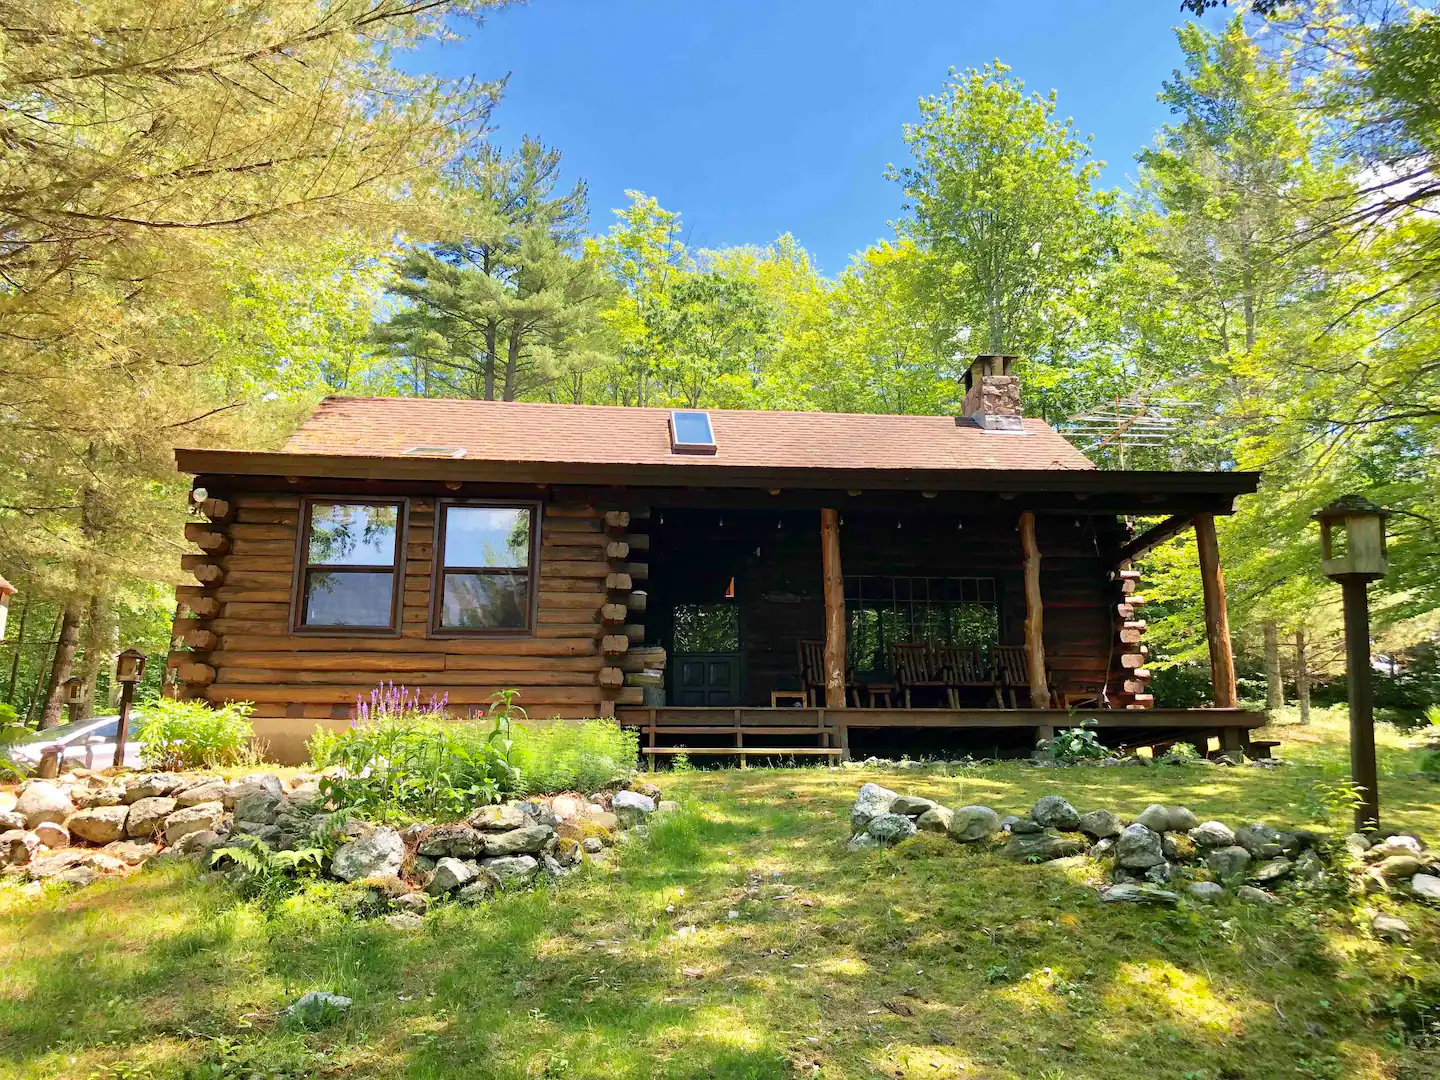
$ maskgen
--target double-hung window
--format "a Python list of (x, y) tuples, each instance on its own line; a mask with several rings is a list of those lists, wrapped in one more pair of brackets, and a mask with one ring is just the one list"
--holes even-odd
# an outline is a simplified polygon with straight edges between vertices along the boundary
[(533, 631), (535, 598), (534, 570), (538, 551), (538, 504), (508, 505), (441, 502), (437, 522), (437, 566), (432, 631), (443, 634), (484, 633), (488, 632), (525, 633)]
[(399, 501), (351, 501), (307, 499), (302, 503), (303, 521), (298, 572), (295, 627), (301, 630), (392, 631), (396, 628), (402, 548), (403, 503)]

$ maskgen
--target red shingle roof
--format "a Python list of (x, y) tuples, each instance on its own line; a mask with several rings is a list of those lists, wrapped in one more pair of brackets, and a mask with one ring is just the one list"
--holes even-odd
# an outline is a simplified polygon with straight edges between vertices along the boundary
[(1026, 419), (1023, 432), (988, 431), (952, 417), (765, 411), (709, 410), (718, 452), (704, 455), (671, 452), (667, 409), (416, 398), (329, 398), (325, 399), (284, 448), (288, 453), (393, 458), (415, 447), (461, 448), (470, 461), (670, 465), (689, 468), (740, 466), (781, 468), (1010, 470), (1093, 469), (1093, 464), (1042, 420)]

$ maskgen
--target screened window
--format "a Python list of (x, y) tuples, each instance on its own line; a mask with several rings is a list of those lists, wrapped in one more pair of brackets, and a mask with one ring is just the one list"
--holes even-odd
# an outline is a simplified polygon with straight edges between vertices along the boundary
[(401, 503), (306, 501), (302, 540), (297, 627), (388, 631), (394, 628), (399, 567)]
[(438, 577), (434, 627), (445, 632), (526, 631), (532, 626), (533, 589), (532, 570), (535, 560), (536, 507), (451, 504), (442, 504), (439, 525)]
[(976, 647), (988, 650), (999, 641), (999, 617), (995, 583), (991, 578), (867, 576), (846, 577), (844, 583), (848, 630), (847, 641), (848, 663), (853, 670), (864, 673), (887, 670), (889, 649), (893, 644), (921, 644)]

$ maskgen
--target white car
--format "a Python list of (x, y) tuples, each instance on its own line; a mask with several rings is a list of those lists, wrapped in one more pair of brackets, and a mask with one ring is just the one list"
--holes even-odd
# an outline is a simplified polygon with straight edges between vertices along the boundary
[[(59, 743), (65, 747), (64, 758), (66, 765), (98, 769), (110, 768), (114, 762), (115, 744), (119, 722), (118, 713), (91, 717), (82, 721), (63, 724), (35, 733), (35, 739), (11, 747), (11, 755), (25, 766), (33, 768), (38, 764), (44, 748)], [(141, 744), (133, 738), (135, 715), (132, 711), (123, 762), (126, 767), (141, 769)]]

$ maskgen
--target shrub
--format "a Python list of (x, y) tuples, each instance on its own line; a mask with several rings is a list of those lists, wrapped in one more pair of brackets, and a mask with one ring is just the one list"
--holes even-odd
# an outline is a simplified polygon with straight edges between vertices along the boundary
[(1079, 726), (1063, 730), (1044, 743), (1044, 748), (1054, 761), (1072, 764), (1087, 760), (1098, 760), (1109, 756), (1109, 752), (1099, 741), (1098, 737), (1093, 729), (1097, 726), (1093, 718), (1085, 721)]
[(10, 712), (11, 721), (7, 721), (5, 715), (0, 715), (0, 779), (7, 778), (19, 779), (25, 774), (19, 762), (13, 755), (13, 747), (34, 737), (34, 732), (23, 725), (13, 722), (13, 708)]
[(133, 738), (142, 743), (141, 758), (148, 767), (164, 769), (213, 768), (244, 763), (252, 758), (250, 743), (254, 729), (248, 719), (254, 705), (247, 702), (232, 702), (216, 708), (205, 702), (160, 698), (144, 706), (139, 712)]
[(318, 768), (341, 767), (340, 773), (321, 779), (321, 790), (336, 806), (381, 819), (411, 816), (431, 818), (456, 818), (477, 804), (494, 802), (520, 789), (520, 772), (511, 761), (513, 718), (525, 715), (514, 703), (514, 691), (497, 693), (488, 712), (489, 725), (470, 723), (451, 717), (441, 697), (422, 702), (415, 691), (384, 684), (357, 705), (358, 718), (342, 732), (317, 731), (308, 744), (311, 761)]
[(611, 719), (595, 719), (576, 722), (560, 720), (534, 730), (522, 730), (516, 742), (515, 756), (524, 777), (526, 792), (545, 794), (571, 790), (592, 793), (610, 784), (627, 779), (634, 772), (639, 750), (638, 737), (634, 731), (622, 728)]

